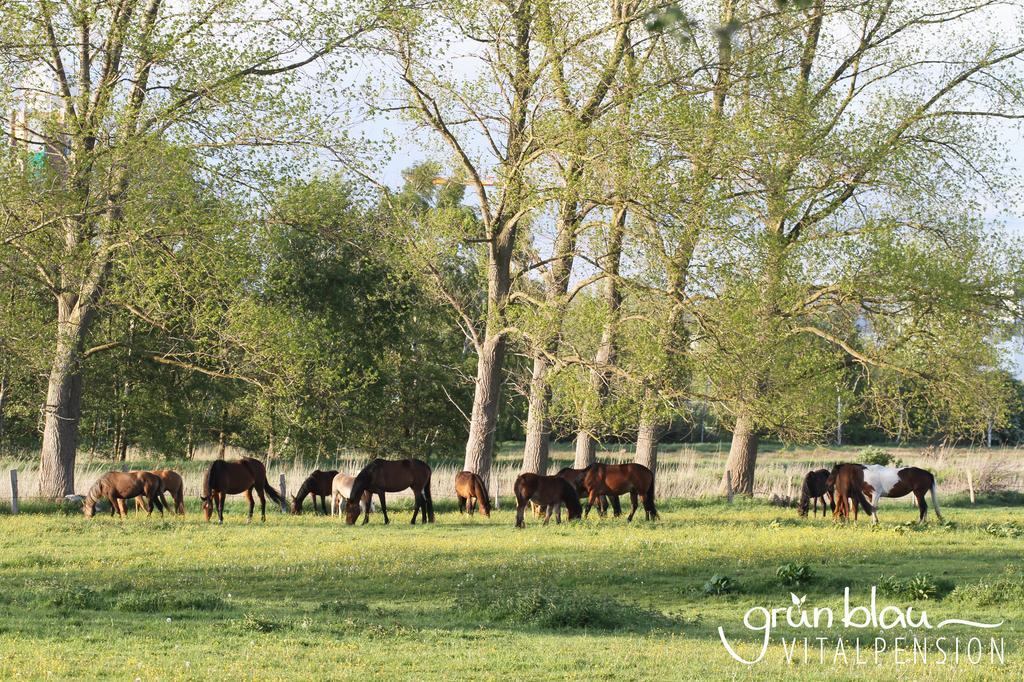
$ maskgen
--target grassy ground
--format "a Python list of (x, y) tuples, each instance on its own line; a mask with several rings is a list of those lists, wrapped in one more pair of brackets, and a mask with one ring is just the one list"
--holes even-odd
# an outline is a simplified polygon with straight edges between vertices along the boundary
[[(883, 504), (881, 528), (797, 519), (793, 511), (755, 502), (664, 503), (662, 521), (652, 524), (609, 519), (543, 528), (536, 522), (517, 532), (507, 507), (489, 520), (465, 518), (442, 504), (434, 527), (408, 526), (408, 510), (396, 511), (388, 528), (376, 514), (366, 527), (346, 527), (329, 518), (270, 516), (267, 524), (244, 525), (240, 507), (233, 506), (224, 527), (204, 524), (193, 506), (185, 519), (86, 519), (32, 506), (18, 517), (0, 516), (0, 678), (237, 679), (309, 678), (388, 679), (1023, 679), (1024, 671), (1024, 574), (1020, 569), (1024, 508), (946, 505), (947, 526), (909, 527), (914, 511), (901, 502)], [(941, 634), (966, 639), (979, 632), (986, 650), (981, 662), (939, 665), (934, 650), (927, 665), (898, 665), (891, 654), (894, 636), (936, 636), (935, 631), (891, 631), (877, 666), (868, 649), (878, 631), (862, 630), (864, 664), (833, 662), (835, 639), (843, 631), (776, 629), (765, 660), (749, 668), (731, 659), (718, 639), (719, 625), (744, 657), (753, 658), (759, 633), (743, 629), (742, 617), (752, 606), (787, 607), (791, 592), (807, 596), (807, 605), (833, 607), (841, 618), (843, 587), (850, 586), (859, 605), (873, 584), (885, 587), (880, 602), (926, 609), (932, 624), (949, 617), (1005, 623), (994, 633), (945, 627)], [(811, 637), (809, 662), (787, 664), (778, 637)], [(813, 575), (804, 585), (783, 585), (776, 570), (805, 563)], [(717, 573), (736, 585), (730, 594), (707, 595), (703, 587)], [(990, 662), (988, 637), (1005, 640), (1005, 664)], [(822, 665), (814, 637), (830, 637)]]

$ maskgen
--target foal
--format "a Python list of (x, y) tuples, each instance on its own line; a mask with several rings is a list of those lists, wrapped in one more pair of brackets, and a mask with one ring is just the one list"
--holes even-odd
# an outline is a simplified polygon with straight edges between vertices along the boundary
[(569, 521), (583, 517), (577, 489), (565, 479), (557, 476), (542, 476), (532, 473), (524, 473), (517, 478), (514, 485), (514, 491), (517, 502), (516, 527), (521, 528), (525, 527), (524, 514), (527, 505), (532, 501), (546, 508), (546, 512), (543, 525), (547, 525), (553, 513), (557, 509), (556, 523), (560, 523), (560, 510), (562, 503), (567, 507)]
[(155, 505), (163, 517), (164, 507), (160, 497), (164, 490), (161, 478), (150, 472), (142, 471), (125, 472), (111, 471), (101, 477), (90, 489), (84, 503), (83, 512), (86, 518), (92, 518), (95, 513), (95, 506), (98, 500), (107, 499), (111, 505), (111, 516), (116, 508), (119, 515), (122, 519), (127, 517), (124, 500), (142, 496), (147, 514), (150, 516)]
[(489, 518), (491, 509), (488, 492), (481, 478), (478, 474), (468, 471), (460, 471), (455, 478), (455, 489), (458, 500), (460, 513), (464, 512), (469, 514), (473, 514), (474, 501), (478, 504), (483, 515)]
[(835, 508), (834, 492), (828, 484), (828, 480), (830, 472), (826, 469), (820, 469), (809, 472), (805, 477), (802, 485), (800, 502), (798, 508), (799, 517), (807, 517), (810, 506), (810, 501), (813, 500), (814, 506), (814, 516), (817, 516), (818, 504), (820, 499), (822, 506), (822, 517), (826, 515), (826, 496), (828, 500), (828, 504), (834, 512)]

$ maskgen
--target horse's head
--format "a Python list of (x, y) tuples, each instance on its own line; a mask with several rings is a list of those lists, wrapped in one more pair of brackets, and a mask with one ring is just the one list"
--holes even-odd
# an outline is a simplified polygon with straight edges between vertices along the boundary
[(89, 495), (85, 500), (83, 507), (83, 513), (86, 518), (93, 518), (95, 514), (95, 509), (96, 499)]
[(202, 508), (204, 515), (205, 521), (210, 521), (213, 510), (213, 504), (212, 495), (204, 496), (200, 495), (200, 499), (202, 503)]
[[(291, 495), (291, 513), (297, 515), (302, 515), (302, 507), (295, 495)], [(314, 500), (315, 503), (315, 497)]]
[(348, 500), (345, 509), (345, 521), (347, 525), (354, 525), (360, 514), (363, 510), (363, 506), (358, 499), (354, 498)]

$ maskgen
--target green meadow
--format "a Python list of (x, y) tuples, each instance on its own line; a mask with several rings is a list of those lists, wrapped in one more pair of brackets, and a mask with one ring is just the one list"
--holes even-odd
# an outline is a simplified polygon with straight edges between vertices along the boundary
[[(244, 678), (455, 679), (521, 679), (1021, 679), (1024, 675), (1024, 513), (1015, 498), (974, 506), (952, 497), (943, 508), (949, 523), (914, 526), (915, 510), (903, 501), (883, 503), (881, 527), (797, 518), (795, 511), (755, 501), (663, 503), (658, 523), (602, 519), (544, 527), (529, 517), (526, 530), (515, 530), (508, 503), (490, 519), (464, 517), (442, 502), (434, 526), (408, 526), (409, 510), (398, 502), (390, 527), (376, 513), (368, 526), (347, 527), (336, 519), (269, 513), (267, 523), (246, 525), (241, 505), (232, 506), (223, 527), (204, 523), (193, 500), (185, 519), (133, 516), (124, 522), (104, 516), (92, 520), (29, 504), (21, 515), (0, 517), (0, 679), (240, 679)], [(893, 654), (894, 636), (935, 638), (937, 630), (856, 631), (866, 648), (836, 657), (835, 638), (852, 636), (838, 628), (796, 629), (779, 622), (763, 660), (750, 668), (730, 658), (719, 638), (719, 626), (741, 657), (755, 658), (762, 633), (743, 627), (744, 614), (753, 607), (786, 608), (795, 596), (807, 598), (801, 608), (830, 607), (841, 619), (844, 587), (850, 586), (853, 603), (866, 606), (871, 586), (879, 586), (878, 603), (927, 611), (932, 626), (949, 617), (1003, 625), (991, 631), (948, 625), (940, 634), (966, 642), (977, 635), (985, 647), (979, 662), (928, 651), (928, 663)], [(802, 642), (790, 664), (781, 639), (811, 637), (806, 662)], [(887, 638), (887, 652), (868, 650), (876, 636)], [(990, 637), (1000, 640), (1002, 660), (990, 651)], [(814, 637), (829, 638), (823, 650)]]

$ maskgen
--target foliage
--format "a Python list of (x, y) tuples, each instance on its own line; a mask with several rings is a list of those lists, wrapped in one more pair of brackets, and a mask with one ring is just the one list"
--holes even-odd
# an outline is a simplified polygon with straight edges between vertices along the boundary
[(778, 567), (776, 571), (776, 575), (783, 586), (790, 587), (803, 586), (813, 581), (815, 576), (810, 566), (806, 563), (788, 563)]
[(902, 467), (902, 460), (896, 457), (889, 452), (881, 448), (872, 446), (860, 450), (857, 456), (857, 462), (864, 464), (898, 467)]
[(718, 596), (728, 594), (736, 591), (737, 586), (735, 581), (730, 577), (725, 575), (715, 574), (704, 583), (703, 590), (704, 594)]

